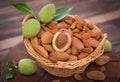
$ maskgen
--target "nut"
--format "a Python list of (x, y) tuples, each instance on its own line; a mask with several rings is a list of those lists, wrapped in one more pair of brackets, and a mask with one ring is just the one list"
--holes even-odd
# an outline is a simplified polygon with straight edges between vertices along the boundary
[(106, 76), (105, 75), (104, 73), (96, 70), (95, 71), (91, 71), (87, 73), (87, 77), (90, 79), (97, 80), (104, 80)]
[(96, 64), (102, 66), (100, 65), (104, 65), (110, 61), (110, 57), (108, 56), (101, 56), (95, 60), (95, 62)]
[(53, 34), (51, 32), (47, 31), (48, 32), (44, 32), (41, 36), (41, 40), (43, 44), (48, 44), (52, 42)]
[(84, 58), (90, 54), (82, 52), (78, 55), (78, 59), (80, 59)]
[(73, 37), (72, 45), (76, 47), (78, 49), (76, 50), (82, 51), (80, 50), (84, 48), (84, 46), (82, 42), (80, 42), (82, 41), (77, 38)]
[(43, 45), (45, 49), (49, 52), (53, 52), (54, 50), (50, 44), (46, 44), (44, 45)]
[(82, 81), (83, 78), (77, 73), (75, 73), (74, 76), (75, 79), (79, 81)]
[(77, 56), (71, 55), (70, 56), (70, 57), (68, 61), (76, 61), (77, 60)]
[(68, 60), (70, 56), (66, 53), (64, 52), (57, 52), (59, 51), (50, 53), (50, 57), (54, 57), (59, 61), (64, 61)]
[(54, 57), (49, 57), (49, 60), (54, 63), (56, 63), (58, 60)]
[(48, 53), (42, 46), (36, 45), (35, 48), (36, 52), (40, 54), (42, 57), (46, 58), (50, 57), (48, 55)]

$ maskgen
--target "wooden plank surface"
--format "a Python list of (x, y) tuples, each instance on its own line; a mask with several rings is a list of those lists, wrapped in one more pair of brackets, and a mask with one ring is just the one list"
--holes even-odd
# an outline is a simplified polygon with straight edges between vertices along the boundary
[[(103, 32), (108, 33), (109, 37), (107, 38), (112, 42), (113, 48), (112, 52), (106, 54), (111, 56), (111, 60), (109, 64), (106, 65), (107, 69), (107, 70), (105, 73), (107, 76), (104, 82), (120, 82), (120, 70), (119, 72), (120, 66), (120, 22), (120, 0), (21, 0), (21, 2), (24, 2), (28, 4), (29, 6), (33, 8), (36, 13), (38, 13), (41, 8), (46, 4), (50, 3), (54, 3), (56, 6), (57, 7), (65, 6), (74, 8), (72, 14), (77, 14), (86, 19), (88, 19), (94, 22)], [(24, 46), (22, 42), (22, 38), (21, 23), (26, 14), (22, 13), (18, 11), (10, 5), (16, 2), (20, 2), (17, 0), (0, 0), (0, 72), (3, 71), (4, 68), (3, 67), (5, 62), (9, 60), (11, 60), (15, 62), (18, 62), (18, 60), (24, 57), (29, 57), (31, 58), (26, 51)], [(44, 71), (43, 69), (39, 68), (39, 69), (35, 75), (31, 76), (23, 76), (21, 75), (17, 72), (15, 77), (13, 79), (9, 80), (5, 80), (3, 76), (0, 79), (0, 82), (17, 82), (26, 82), (26, 81), (33, 82), (52, 82), (52, 80), (56, 80), (60, 79), (61, 82), (66, 82), (68, 81), (73, 82), (77, 82), (73, 77), (63, 78), (53, 76)], [(96, 82), (86, 78), (86, 76), (85, 76), (87, 72), (94, 69), (99, 69), (92, 64), (87, 68), (87, 69), (83, 75), (83, 81), (81, 82)], [(2, 74), (0, 74), (0, 78), (1, 77)]]

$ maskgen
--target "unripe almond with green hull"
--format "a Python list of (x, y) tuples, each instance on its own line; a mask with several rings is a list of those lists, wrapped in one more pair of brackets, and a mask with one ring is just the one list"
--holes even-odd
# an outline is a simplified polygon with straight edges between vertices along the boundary
[(108, 52), (112, 50), (112, 45), (109, 40), (106, 40), (104, 46), (104, 52)]
[(48, 4), (44, 6), (40, 11), (38, 16), (40, 21), (44, 23), (47, 23), (51, 21), (54, 17), (56, 12), (56, 8), (55, 8), (54, 4)]
[(35, 19), (30, 19), (28, 20), (24, 23), (24, 24), (22, 29), (23, 33), (24, 36), (28, 38), (31, 38), (37, 35), (40, 30), (41, 27), (39, 21)]
[(37, 71), (37, 64), (34, 60), (27, 58), (23, 58), (25, 59), (21, 59), (18, 63), (18, 69), (21, 74), (27, 75), (31, 75)]

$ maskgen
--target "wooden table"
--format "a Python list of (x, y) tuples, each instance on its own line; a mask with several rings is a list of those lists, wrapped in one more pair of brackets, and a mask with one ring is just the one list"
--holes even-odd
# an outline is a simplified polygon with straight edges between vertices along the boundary
[[(103, 81), (101, 82), (120, 82), (120, 37), (120, 4), (119, 6), (120, 1), (118, 0), (33, 0), (21, 0), (21, 2), (25, 2), (30, 6), (38, 13), (41, 7), (46, 4), (49, 3), (53, 3), (58, 7), (65, 6), (69, 7), (73, 7), (73, 11), (72, 14), (77, 14), (84, 18), (88, 19), (94, 22), (104, 33), (108, 33), (109, 37), (108, 38), (111, 42), (113, 47), (112, 51), (108, 53), (105, 53), (105, 55), (109, 55), (111, 58), (110, 62), (106, 65), (106, 69), (108, 69), (105, 71), (106, 77), (107, 78)], [(3, 1), (0, 1), (0, 82), (51, 82), (54, 80), (60, 80), (60, 82), (77, 82), (73, 77), (69, 77), (65, 78), (53, 76), (48, 73), (41, 68), (39, 66), (39, 70), (33, 75), (31, 76), (27, 76), (21, 75), (18, 71), (15, 75), (13, 79), (7, 80), (3, 77), (3, 71), (5, 62), (11, 60), (15, 62), (16, 63), (22, 58), (29, 57), (31, 58), (27, 52), (22, 41), (22, 32), (20, 26), (21, 28), (21, 23), (23, 19), (26, 14), (20, 12), (13, 8), (11, 5), (12, 4), (19, 1), (15, 0), (11, 1), (13, 2), (6, 0)], [(82, 75), (83, 77), (83, 81), (80, 82), (98, 82), (96, 81), (90, 80), (86, 78), (86, 73), (91, 70), (98, 69), (98, 67), (93, 64), (90, 64), (89, 66)]]

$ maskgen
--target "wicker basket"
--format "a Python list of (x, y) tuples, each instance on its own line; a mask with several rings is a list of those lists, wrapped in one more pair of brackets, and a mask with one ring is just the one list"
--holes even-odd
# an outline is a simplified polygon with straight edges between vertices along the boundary
[[(105, 41), (107, 37), (107, 34), (103, 34), (102, 39), (100, 43), (96, 49), (93, 51), (95, 52), (93, 52), (86, 57), (80, 60), (74, 61), (65, 62), (59, 61), (57, 63), (53, 63), (48, 59), (44, 58), (37, 53), (32, 46), (30, 40), (24, 37), (23, 40), (25, 46), (29, 54), (38, 61), (41, 67), (51, 74), (57, 76), (63, 77), (67, 77), (71, 76), (75, 73), (83, 73), (86, 68), (89, 64), (91, 62), (92, 62), (97, 58), (102, 55), (104, 50), (103, 47)], [(25, 21), (31, 18), (35, 18), (34, 17), (29, 15), (30, 16), (26, 16), (23, 21), (22, 24), (23, 25)], [(94, 24), (95, 28), (97, 28), (99, 30), (97, 26), (95, 25)], [(87, 20), (86, 20), (87, 23), (91, 22)]]

